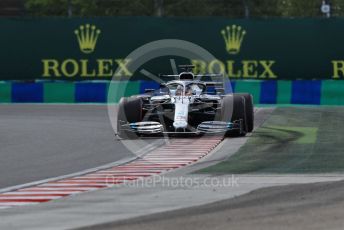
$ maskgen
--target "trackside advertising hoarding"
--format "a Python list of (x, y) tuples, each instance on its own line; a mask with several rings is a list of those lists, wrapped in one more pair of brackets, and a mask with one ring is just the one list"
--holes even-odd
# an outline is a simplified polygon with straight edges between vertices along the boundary
[[(176, 57), (177, 64), (193, 63), (196, 67), (194, 72), (201, 73), (213, 73), (226, 72), (229, 78), (234, 80), (245, 79), (271, 80), (320, 79), (331, 79), (340, 80), (344, 79), (344, 19), (307, 19), (243, 20), (235, 20), (223, 18), (170, 18), (138, 17), (115, 17), (117, 18), (31, 19), (0, 19), (0, 44), (1, 48), (0, 57), (1, 64), (0, 73), (0, 80), (69, 80), (73, 81), (88, 80), (110, 80), (114, 76), (122, 79), (135, 80), (143, 80), (147, 77), (138, 71), (133, 73), (127, 68), (132, 60), (125, 58), (134, 50), (150, 42), (162, 39), (175, 39), (186, 40), (202, 47), (211, 53), (216, 59), (207, 61), (195, 59), (187, 60)], [(146, 63), (146, 68), (153, 73), (172, 73), (170, 62), (170, 57), (161, 57)]]

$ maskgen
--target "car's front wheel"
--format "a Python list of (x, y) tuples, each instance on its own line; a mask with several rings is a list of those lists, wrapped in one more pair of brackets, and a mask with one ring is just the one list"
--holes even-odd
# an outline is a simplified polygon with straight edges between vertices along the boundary
[(228, 131), (225, 136), (233, 136), (231, 135), (240, 136), (245, 136), (248, 131), (247, 123), (247, 119), (245, 107), (245, 99), (243, 96), (237, 95), (228, 95), (230, 96), (225, 96), (222, 101), (221, 118), (222, 121), (231, 122), (233, 122), (241, 120), (242, 122), (242, 130)]
[(244, 97), (245, 99), (245, 110), (246, 116), (247, 128), (247, 132), (252, 132), (254, 128), (254, 110), (253, 101), (253, 97), (251, 94), (247, 93), (235, 93), (235, 95)]
[(118, 107), (117, 124), (117, 133), (119, 137), (124, 138), (128, 138), (132, 139), (137, 137), (138, 136), (134, 133), (123, 129), (123, 125), (126, 124), (138, 122), (142, 121), (142, 116), (143, 118), (142, 112), (143, 112), (142, 108), (143, 104), (142, 99), (138, 98), (122, 98), (119, 103)]

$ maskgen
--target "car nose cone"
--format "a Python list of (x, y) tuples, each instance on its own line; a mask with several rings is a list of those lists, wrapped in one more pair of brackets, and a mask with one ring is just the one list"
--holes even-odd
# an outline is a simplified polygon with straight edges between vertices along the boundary
[(174, 128), (177, 129), (182, 128), (183, 129), (187, 127), (188, 123), (185, 121), (175, 121), (173, 124)]

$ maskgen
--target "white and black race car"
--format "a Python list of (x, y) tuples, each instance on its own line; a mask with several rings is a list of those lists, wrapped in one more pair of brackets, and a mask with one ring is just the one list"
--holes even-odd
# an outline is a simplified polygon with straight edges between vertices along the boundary
[(206, 75), (194, 75), (191, 71), (194, 66), (188, 65), (182, 65), (184, 71), (177, 75), (160, 75), (160, 77), (177, 79), (162, 84), (158, 90), (145, 89), (145, 94), (133, 96), (126, 98), (121, 98), (118, 108), (117, 127), (117, 133), (120, 138), (134, 138), (142, 136), (177, 135), (185, 135), (216, 134), (242, 136), (253, 130), (254, 120), (253, 100), (252, 95), (245, 93), (236, 94), (238, 93), (225, 94), (223, 82), (205, 81), (197, 80), (204, 78), (211, 78), (215, 76), (210, 74)]

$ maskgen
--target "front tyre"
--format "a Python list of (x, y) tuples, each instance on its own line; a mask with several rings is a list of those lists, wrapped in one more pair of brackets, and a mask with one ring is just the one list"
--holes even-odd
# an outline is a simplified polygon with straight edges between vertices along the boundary
[(124, 138), (124, 139), (128, 138), (130, 139), (137, 138), (137, 134), (136, 133), (125, 130), (121, 127), (125, 124), (133, 123), (142, 121), (143, 114), (142, 106), (143, 108), (143, 103), (141, 99), (139, 98), (121, 98), (121, 99), (118, 106), (117, 127), (117, 133), (120, 138)]
[(245, 108), (246, 116), (247, 128), (247, 132), (252, 132), (254, 128), (254, 110), (253, 101), (253, 97), (251, 94), (247, 93), (235, 93), (235, 95), (244, 97), (245, 99)]
[(247, 124), (247, 120), (245, 108), (245, 98), (242, 96), (238, 95), (235, 95), (231, 96), (225, 96), (222, 101), (221, 117), (222, 119), (220, 120), (227, 122), (233, 122), (241, 120), (242, 122), (242, 129), (233, 131), (229, 131), (224, 135), (229, 136), (245, 136), (248, 130)]

